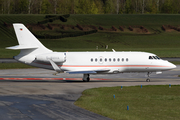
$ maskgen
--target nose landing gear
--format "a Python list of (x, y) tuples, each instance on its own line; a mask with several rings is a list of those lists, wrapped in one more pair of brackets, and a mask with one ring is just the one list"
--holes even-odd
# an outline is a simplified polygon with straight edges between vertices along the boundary
[(149, 77), (151, 73), (152, 72), (148, 72), (147, 75), (147, 77), (146, 82), (150, 82), (150, 78)]
[(150, 79), (148, 78), (147, 77), (146, 82), (150, 82)]

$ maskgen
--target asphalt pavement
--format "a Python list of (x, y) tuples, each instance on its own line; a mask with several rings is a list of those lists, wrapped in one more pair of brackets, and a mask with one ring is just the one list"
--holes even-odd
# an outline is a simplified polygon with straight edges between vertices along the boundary
[[(89, 82), (84, 82), (80, 79), (82, 79), (82, 75), (71, 75), (63, 73), (62, 74), (54, 75), (54, 71), (37, 68), (37, 69), (31, 68), (33, 69), (16, 69), (0, 70), (0, 120), (25, 120), (23, 119), (30, 120), (68, 120), (92, 120), (96, 119), (105, 120), (109, 120), (109, 118), (105, 117), (75, 106), (74, 103), (81, 95), (84, 90), (92, 88), (104, 87), (123, 86), (148, 85), (167, 85), (171, 84), (172, 85), (180, 85), (180, 79), (178, 76), (180, 73), (180, 66), (178, 65), (176, 69), (170, 71), (166, 71), (161, 74), (157, 75), (152, 73), (150, 77), (152, 82), (145, 82), (146, 78), (146, 73), (131, 73), (104, 75), (91, 75), (92, 80)], [(35, 81), (33, 78), (41, 78)], [(27, 80), (24, 78), (29, 78)]]

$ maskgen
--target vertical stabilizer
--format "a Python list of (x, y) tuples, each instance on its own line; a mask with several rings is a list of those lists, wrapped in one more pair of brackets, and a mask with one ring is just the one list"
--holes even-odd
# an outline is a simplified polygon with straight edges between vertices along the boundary
[(7, 49), (12, 49), (16, 50), (20, 49), (22, 54), (23, 50), (24, 52), (25, 50), (27, 55), (29, 53), (27, 52), (28, 50), (30, 54), (31, 53), (38, 54), (52, 52), (52, 51), (48, 49), (33, 35), (24, 25), (19, 23), (17, 23), (13, 24), (13, 25), (16, 35), (19, 45), (11, 47), (7, 47)]

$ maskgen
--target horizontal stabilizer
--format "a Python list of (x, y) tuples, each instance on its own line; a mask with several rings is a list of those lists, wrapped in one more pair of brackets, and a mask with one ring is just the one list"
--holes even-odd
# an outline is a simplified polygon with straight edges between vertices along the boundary
[(8, 49), (17, 50), (28, 49), (34, 49), (38, 48), (38, 46), (34, 46), (20, 45), (15, 45), (17, 46), (7, 47), (5, 48)]

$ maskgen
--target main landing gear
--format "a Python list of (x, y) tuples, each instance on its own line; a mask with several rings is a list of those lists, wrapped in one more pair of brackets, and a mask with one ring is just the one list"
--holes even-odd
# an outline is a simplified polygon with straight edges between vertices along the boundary
[(148, 72), (147, 75), (147, 77), (146, 82), (150, 82), (150, 78), (149, 77), (151, 73), (152, 72)]
[(89, 76), (91, 75), (87, 74), (83, 74), (83, 81), (85, 82), (89, 82), (90, 78)]

